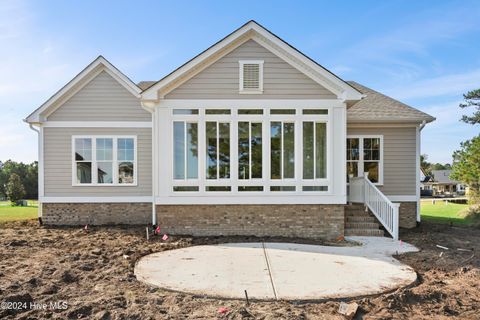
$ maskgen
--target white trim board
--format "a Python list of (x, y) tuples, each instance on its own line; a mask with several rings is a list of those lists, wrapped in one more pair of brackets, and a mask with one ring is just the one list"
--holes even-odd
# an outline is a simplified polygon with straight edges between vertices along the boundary
[(129, 202), (133, 203), (137, 203), (152, 202), (152, 196), (139, 196), (121, 197), (117, 196), (113, 197), (52, 197), (46, 196), (48, 197), (40, 197), (39, 201), (43, 203), (129, 203)]
[(47, 121), (41, 124), (42, 127), (63, 128), (152, 128), (152, 122), (146, 121), (143, 122), (139, 121)]

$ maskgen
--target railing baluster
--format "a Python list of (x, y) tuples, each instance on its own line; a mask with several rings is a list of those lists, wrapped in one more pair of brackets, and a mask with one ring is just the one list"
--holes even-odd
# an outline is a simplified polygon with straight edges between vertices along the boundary
[(379, 221), (392, 236), (396, 240), (398, 239), (399, 217), (399, 204), (393, 203), (368, 179), (368, 173), (364, 173), (363, 179), (360, 177), (351, 180), (350, 187), (350, 194), (356, 196), (361, 194), (363, 187), (363, 202), (367, 208), (369, 208)]

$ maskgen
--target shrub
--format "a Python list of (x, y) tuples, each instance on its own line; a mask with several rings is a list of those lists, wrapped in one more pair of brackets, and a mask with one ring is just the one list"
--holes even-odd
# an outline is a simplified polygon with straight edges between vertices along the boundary
[(25, 195), (26, 194), (25, 189), (22, 183), (21, 182), (20, 176), (14, 173), (12, 173), (6, 186), (6, 192), (7, 196), (12, 203), (12, 204), (16, 204), (18, 200), (21, 200)]

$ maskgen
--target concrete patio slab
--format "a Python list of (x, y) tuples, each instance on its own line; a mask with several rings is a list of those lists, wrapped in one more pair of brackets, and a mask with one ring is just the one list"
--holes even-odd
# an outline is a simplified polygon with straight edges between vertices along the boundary
[(393, 258), (391, 254), (419, 251), (414, 246), (387, 238), (379, 237), (350, 237), (351, 240), (362, 244), (358, 246), (344, 247), (321, 246), (285, 243), (244, 243), (198, 246), (152, 254), (140, 259), (135, 268), (137, 279), (148, 284), (172, 290), (215, 297), (234, 298), (244, 299), (244, 289), (252, 299), (269, 300), (277, 299), (298, 300), (310, 300), (349, 297), (374, 294), (395, 289), (410, 284), (416, 280), (416, 274), (413, 269)]

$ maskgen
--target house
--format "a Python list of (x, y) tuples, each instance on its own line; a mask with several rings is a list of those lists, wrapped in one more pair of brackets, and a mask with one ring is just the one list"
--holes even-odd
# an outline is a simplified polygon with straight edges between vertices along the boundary
[(451, 170), (432, 170), (432, 179), (424, 184), (433, 190), (433, 196), (444, 196), (465, 195), (466, 190), (466, 186), (457, 181), (455, 181), (450, 178)]
[(353, 81), (344, 81), (254, 21), (250, 21), (158, 81), (143, 81), (136, 84), (101, 55), (24, 120), (39, 133), (39, 187), (41, 214), (45, 224), (159, 224), (163, 231), (173, 234), (285, 236), (334, 238), (345, 234), (347, 202), (364, 202), (391, 234), (400, 227), (413, 227), (418, 220), (420, 131), (433, 117)]
[(433, 195), (433, 191), (432, 189), (431, 182), (433, 181), (433, 177), (432, 176), (427, 174), (421, 167), (420, 170), (420, 193), (421, 197), (429, 197)]

